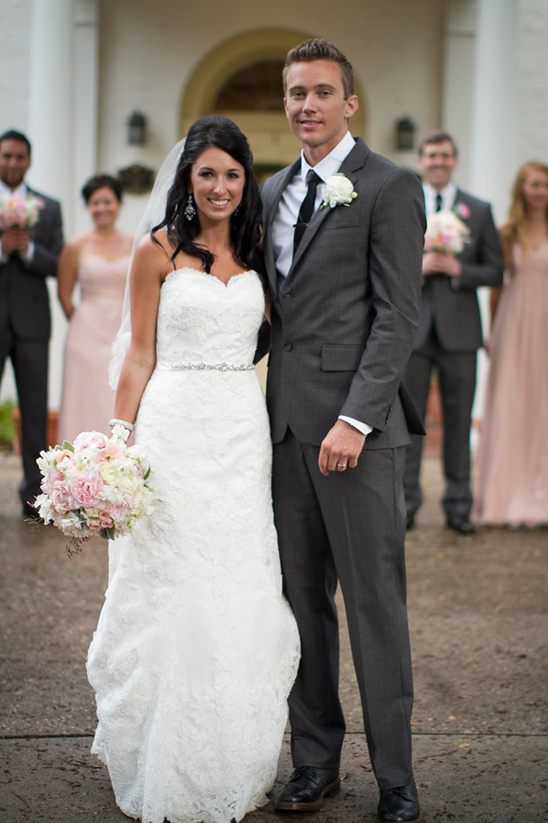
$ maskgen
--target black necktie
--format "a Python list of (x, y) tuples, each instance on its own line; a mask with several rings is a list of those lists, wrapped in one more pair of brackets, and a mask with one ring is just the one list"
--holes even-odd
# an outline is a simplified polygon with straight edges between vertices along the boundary
[(293, 255), (295, 253), (313, 213), (316, 196), (316, 189), (318, 184), (323, 180), (315, 173), (313, 169), (309, 169), (306, 177), (307, 187), (307, 192), (302, 202), (295, 227), (294, 234), (294, 238)]
[(442, 211), (443, 199), (441, 193), (437, 193), (436, 198), (436, 207), (435, 211), (438, 212)]

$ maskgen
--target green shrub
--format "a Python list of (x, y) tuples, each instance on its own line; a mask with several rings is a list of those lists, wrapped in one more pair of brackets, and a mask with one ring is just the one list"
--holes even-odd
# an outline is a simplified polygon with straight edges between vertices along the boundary
[(11, 447), (15, 439), (16, 434), (15, 425), (13, 421), (12, 412), (17, 406), (13, 400), (5, 400), (0, 405), (0, 444), (6, 444)]

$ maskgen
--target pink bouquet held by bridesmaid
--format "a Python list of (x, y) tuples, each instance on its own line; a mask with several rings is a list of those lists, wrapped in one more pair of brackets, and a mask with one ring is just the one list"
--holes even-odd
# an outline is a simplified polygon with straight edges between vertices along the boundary
[(0, 229), (5, 230), (16, 227), (25, 230), (32, 228), (38, 220), (39, 212), (44, 206), (44, 201), (40, 198), (30, 193), (25, 196), (11, 193), (6, 193), (0, 196)]
[(35, 506), (44, 524), (52, 523), (66, 536), (70, 538), (66, 548), (69, 557), (82, 551), (82, 545), (95, 535), (108, 539), (113, 539), (132, 530), (136, 522), (152, 513), (152, 489), (147, 481), (150, 473), (148, 462), (138, 446), (127, 446), (126, 442), (129, 432), (120, 426), (115, 426), (110, 437), (100, 432), (83, 432), (76, 437), (73, 444), (68, 441), (42, 452), (37, 462), (43, 477), (41, 485), (42, 493), (36, 499)]
[(425, 251), (436, 251), (444, 253), (455, 254), (462, 252), (465, 244), (469, 242), (469, 229), (461, 219), (452, 211), (441, 211), (430, 214), (427, 219), (427, 228), (425, 236)]

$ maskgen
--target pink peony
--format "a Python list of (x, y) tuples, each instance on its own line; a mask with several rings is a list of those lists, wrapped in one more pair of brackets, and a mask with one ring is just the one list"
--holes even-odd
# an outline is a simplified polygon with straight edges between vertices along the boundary
[(71, 481), (69, 485), (69, 489), (78, 507), (88, 508), (92, 508), (97, 505), (100, 493), (104, 485), (101, 475), (97, 472), (92, 472), (88, 474), (84, 473), (77, 474)]
[(64, 476), (62, 472), (55, 466), (51, 466), (47, 473), (44, 477), (41, 484), (41, 490), (47, 494), (50, 494), (56, 482), (63, 481)]
[(56, 481), (51, 492), (50, 493), (52, 504), (56, 512), (63, 514), (72, 509), (75, 508), (75, 502), (64, 481)]
[(82, 432), (75, 438), (74, 445), (75, 450), (79, 450), (91, 447), (102, 449), (105, 448), (108, 439), (105, 434), (95, 431), (90, 432)]

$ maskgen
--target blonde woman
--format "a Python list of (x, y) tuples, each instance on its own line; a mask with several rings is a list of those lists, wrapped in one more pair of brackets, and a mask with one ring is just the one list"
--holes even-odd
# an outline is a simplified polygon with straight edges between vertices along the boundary
[(548, 165), (533, 160), (521, 167), (514, 182), (508, 219), (500, 231), (506, 266), (505, 285), (492, 293), (493, 326), (490, 347), (491, 365), (483, 426), (475, 510), (476, 519), (480, 523), (518, 528), (534, 529), (548, 525), (548, 312)]

